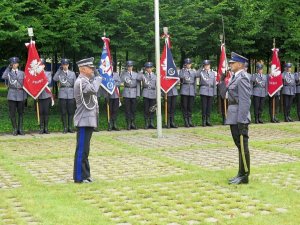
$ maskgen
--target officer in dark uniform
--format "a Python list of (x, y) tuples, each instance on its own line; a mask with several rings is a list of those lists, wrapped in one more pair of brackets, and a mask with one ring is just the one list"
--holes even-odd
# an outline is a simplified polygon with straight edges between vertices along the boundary
[(108, 131), (114, 130), (115, 131), (120, 131), (120, 130), (117, 125), (117, 117), (119, 109), (120, 99), (119, 89), (121, 81), (120, 78), (119, 74), (116, 72), (113, 73), (113, 77), (115, 84), (115, 89), (112, 95), (110, 95), (107, 91), (105, 94), (106, 98), (106, 105), (108, 100), (109, 104), (109, 106), (110, 120), (108, 126)]
[[(25, 134), (23, 130), (23, 115), (24, 111), (25, 101), (27, 98), (27, 94), (23, 89), (24, 72), (20, 70), (19, 69), (19, 58), (17, 57), (13, 57), (9, 59), (10, 64), (9, 65), (3, 73), (2, 78), (2, 79), (7, 80), (8, 86), (8, 93), (7, 98), (8, 100), (9, 114), (11, 121), (13, 129), (13, 134), (14, 136), (18, 134), (23, 135)], [(16, 110), (18, 114), (18, 124), (17, 126), (16, 115)]]
[(127, 66), (127, 70), (122, 72), (121, 76), (121, 80), (124, 84), (124, 89), (122, 95), (124, 97), (125, 107), (125, 115), (127, 126), (127, 130), (133, 129), (137, 129), (135, 123), (135, 117), (137, 101), (137, 97), (140, 96), (140, 82), (142, 79), (142, 75), (139, 74), (133, 71), (133, 61), (127, 61), (126, 66)]
[(146, 62), (144, 66), (146, 71), (144, 75), (143, 74), (142, 85), (142, 93), (144, 104), (144, 114), (145, 124), (144, 128), (146, 129), (150, 128), (151, 129), (155, 129), (154, 122), (154, 112), (153, 107), (155, 106), (156, 102), (156, 75), (152, 72), (153, 68), (153, 63), (151, 62)]
[[(63, 133), (67, 133), (68, 132), (73, 133), (72, 123), (75, 110), (74, 89), (74, 85), (76, 78), (76, 76), (74, 72), (69, 70), (69, 63), (70, 63), (69, 59), (63, 58), (61, 61), (62, 68), (59, 69), (55, 74), (53, 78), (53, 80), (59, 82), (59, 87), (60, 85), (58, 97), (59, 99), (59, 104), (61, 113), (61, 117), (63, 125)], [(68, 117), (68, 124), (67, 121), (67, 115)]]
[(285, 71), (282, 75), (283, 81), (283, 86), (282, 90), (283, 98), (284, 110), (284, 114), (285, 122), (293, 122), (292, 118), (290, 116), (290, 111), (292, 106), (294, 95), (295, 97), (296, 89), (296, 78), (295, 74), (291, 72), (292, 63), (286, 63), (285, 66)]
[(100, 86), (102, 80), (100, 76), (94, 75), (94, 70), (95, 68), (93, 64), (94, 58), (86, 58), (88, 59), (83, 59), (77, 62), (79, 68), (80, 74), (75, 82), (74, 89), (74, 95), (76, 102), (76, 106), (77, 106), (74, 117), (74, 124), (77, 128), (77, 140), (75, 156), (74, 163), (74, 167), (73, 178), (75, 183), (89, 183), (93, 181), (90, 174), (89, 156), (90, 148), (90, 141), (95, 127), (97, 127), (98, 108), (97, 93)]
[[(40, 129), (39, 133), (42, 134), (49, 134), (48, 128), (49, 114), (49, 110), (51, 103), (51, 97), (53, 96), (44, 89), (38, 98), (39, 107), (40, 125)], [(50, 71), (44, 71), (48, 81), (48, 86), (51, 84), (52, 80), (52, 75)], [(43, 69), (44, 69), (46, 65), (46, 62), (44, 58), (40, 58)]]
[(268, 92), (267, 93), (268, 87), (268, 78), (267, 76), (263, 74), (263, 64), (257, 62), (256, 67), (257, 73), (253, 74), (251, 78), (252, 88), (253, 101), (254, 107), (255, 123), (257, 124), (259, 123), (263, 123), (262, 116), (262, 114), (264, 106), (265, 97), (267, 96)]
[(229, 180), (229, 184), (237, 184), (248, 183), (248, 177), (250, 173), (250, 155), (248, 145), (248, 126), (251, 120), (250, 112), (251, 100), (251, 87), (250, 80), (248, 75), (244, 69), (244, 64), (249, 61), (244, 57), (233, 52), (231, 54), (231, 59), (229, 62), (233, 74), (228, 86), (228, 113), (226, 121), (226, 124), (230, 125), (231, 132), (234, 142), (238, 149), (239, 153), (239, 170), (237, 176)]
[(175, 117), (176, 103), (176, 99), (178, 95), (178, 91), (176, 85), (174, 85), (174, 87), (170, 89), (168, 93), (167, 94), (167, 107), (168, 117), (167, 124), (167, 128), (178, 128), (178, 127), (175, 123)]
[(201, 100), (202, 120), (202, 125), (203, 127), (208, 126), (212, 126), (210, 119), (211, 109), (212, 111), (213, 98), (216, 93), (216, 85), (215, 72), (213, 72), (210, 68), (210, 64), (211, 64), (209, 60), (204, 60), (203, 63), (203, 68), (200, 72), (200, 92)]
[(184, 59), (185, 67), (180, 71), (179, 76), (181, 80), (181, 91), (180, 89), (182, 107), (185, 126), (186, 127), (194, 127), (194, 125), (192, 122), (192, 111), (194, 103), (196, 90), (196, 80), (198, 76), (199, 78), (199, 73), (191, 68), (192, 64), (192, 60), (189, 58)]

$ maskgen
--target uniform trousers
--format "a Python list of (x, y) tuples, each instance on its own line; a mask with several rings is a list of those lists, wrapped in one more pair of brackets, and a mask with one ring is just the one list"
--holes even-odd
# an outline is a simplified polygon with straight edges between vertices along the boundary
[(192, 117), (192, 113), (194, 102), (195, 97), (193, 96), (181, 95), (181, 99), (182, 105), (183, 114), (184, 118), (190, 118)]
[(9, 111), (9, 115), (12, 120), (15, 120), (16, 118), (16, 110), (19, 115), (22, 115), (24, 111), (25, 101), (18, 101), (8, 100)]
[(176, 106), (176, 97), (178, 96), (168, 96), (167, 99), (167, 104), (168, 102), (167, 109), (168, 115), (170, 118), (174, 118)]
[[(271, 119), (273, 116), (273, 107), (275, 108), (275, 110), (274, 114), (275, 116), (278, 112), (280, 103), (280, 96), (278, 95), (274, 95), (276, 96), (269, 97), (269, 112)], [(275, 103), (275, 107), (273, 106), (273, 103)], [(276, 100), (273, 100), (274, 99)]]
[[(109, 105), (110, 119), (114, 121), (118, 118), (117, 117), (119, 109), (119, 98), (114, 99), (110, 98), (108, 101), (109, 101)], [(105, 99), (106, 104), (107, 104), (107, 99)]]
[(59, 103), (60, 107), (61, 115), (65, 117), (67, 114), (69, 117), (73, 117), (73, 116), (75, 112), (75, 99), (59, 99)]
[(75, 153), (74, 165), (73, 178), (75, 182), (80, 182), (88, 178), (90, 178), (90, 171), (89, 158), (88, 160), (90, 149), (90, 142), (94, 128), (92, 127), (78, 127), (77, 132), (76, 152)]
[(283, 99), (284, 111), (284, 115), (285, 117), (289, 117), (290, 115), (290, 113), (293, 101), (294, 95), (287, 95), (283, 94)]
[(137, 102), (136, 98), (125, 98), (124, 96), (125, 108), (125, 116), (127, 120), (134, 120), (135, 118), (136, 106), (136, 102)]
[(264, 97), (254, 96), (253, 97), (254, 109), (254, 113), (256, 117), (262, 114), (264, 105), (264, 101), (265, 99)]
[(50, 98), (42, 99), (38, 99), (39, 109), (39, 113), (40, 117), (44, 117), (45, 118), (49, 116), (49, 111), (51, 102), (51, 98), (49, 97)]
[(213, 97), (211, 96), (201, 95), (201, 100), (202, 112), (202, 116), (205, 116), (210, 117), (212, 106), (213, 101)]
[(143, 100), (144, 104), (144, 118), (147, 119), (153, 119), (154, 117), (154, 113), (153, 106), (155, 105), (156, 101), (156, 99), (145, 98), (144, 96)]

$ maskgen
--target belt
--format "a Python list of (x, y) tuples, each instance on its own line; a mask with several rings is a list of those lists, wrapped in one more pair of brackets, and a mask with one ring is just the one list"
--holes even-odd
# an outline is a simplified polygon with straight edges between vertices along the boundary
[(9, 89), (19, 90), (23, 90), (23, 88), (21, 88), (9, 87)]
[(71, 87), (65, 86), (61, 86), (61, 88), (75, 88), (73, 86)]
[(182, 83), (185, 84), (195, 84), (193, 83)]
[(209, 87), (213, 87), (213, 85), (212, 85), (202, 84), (204, 85), (200, 85), (200, 88), (202, 86)]
[(142, 89), (151, 90), (156, 90), (156, 88), (150, 88), (146, 87)]
[(228, 105), (230, 106), (231, 105), (238, 105), (238, 103), (231, 103), (229, 101)]
[(127, 88), (136, 88), (138, 86), (133, 87), (127, 86), (124, 87)]

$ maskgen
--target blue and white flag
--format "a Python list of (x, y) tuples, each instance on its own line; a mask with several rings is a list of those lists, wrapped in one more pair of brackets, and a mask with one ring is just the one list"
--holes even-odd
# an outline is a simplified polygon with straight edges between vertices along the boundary
[(107, 37), (102, 37), (103, 43), (104, 41), (103, 49), (98, 69), (100, 74), (102, 78), (102, 82), (101, 85), (111, 96), (114, 92), (116, 87), (115, 85), (115, 82), (113, 78), (113, 66), (112, 64), (110, 50), (109, 45), (110, 39), (106, 38)]

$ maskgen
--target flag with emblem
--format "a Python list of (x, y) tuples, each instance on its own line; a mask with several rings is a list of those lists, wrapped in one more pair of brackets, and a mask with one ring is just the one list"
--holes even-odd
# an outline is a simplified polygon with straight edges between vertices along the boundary
[(281, 66), (280, 61), (278, 55), (279, 49), (275, 48), (272, 49), (273, 52), (271, 66), (271, 72), (269, 77), (268, 86), (268, 93), (271, 98), (276, 92), (280, 90), (283, 85), (282, 79)]
[(161, 89), (166, 93), (167, 93), (178, 83), (180, 79), (178, 75), (177, 69), (170, 49), (170, 40), (168, 35), (165, 39), (165, 44), (161, 58), (160, 62), (161, 82)]
[[(28, 49), (28, 54), (27, 63), (26, 63), (24, 80), (23, 89), (31, 96), (35, 99), (39, 98), (38, 97), (44, 89), (49, 93), (52, 95), (51, 91), (48, 87), (48, 80), (42, 66), (42, 64), (34, 41), (30, 41), (32, 42), (25, 44)], [(53, 99), (52, 97), (52, 105), (54, 104)]]
[(113, 94), (116, 88), (115, 86), (115, 82), (113, 78), (113, 68), (110, 51), (109, 42), (110, 44), (110, 39), (105, 37), (102, 37), (103, 42), (104, 42), (102, 54), (100, 60), (99, 67), (98, 69), (100, 74), (102, 78), (102, 81), (101, 86), (105, 89), (103, 90), (107, 91), (110, 95)]
[(227, 60), (226, 55), (225, 44), (222, 44), (221, 47), (221, 52), (219, 64), (218, 69), (216, 80), (217, 82), (221, 82), (220, 81), (222, 74), (226, 73), (227, 69)]

